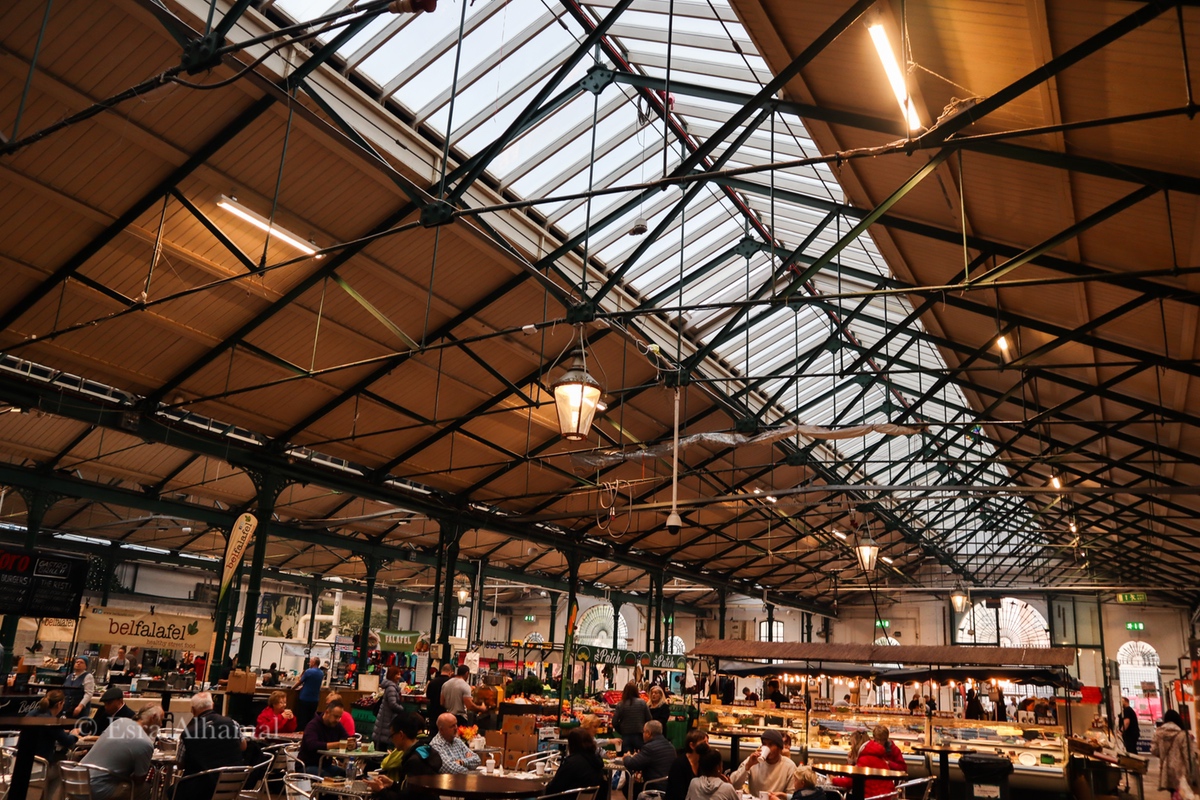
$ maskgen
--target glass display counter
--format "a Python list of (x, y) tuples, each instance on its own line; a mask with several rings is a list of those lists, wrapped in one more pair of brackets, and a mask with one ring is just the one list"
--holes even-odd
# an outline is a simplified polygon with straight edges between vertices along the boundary
[(909, 715), (892, 708), (847, 708), (810, 712), (808, 726), (807, 746), (810, 759), (842, 763), (848, 759), (851, 738), (856, 731), (864, 732), (868, 737), (877, 725), (885, 725), (889, 730), (889, 737), (903, 753), (911, 775), (916, 778), (924, 775), (925, 757), (914, 752), (913, 748), (928, 743), (928, 721), (926, 717)]
[[(1067, 741), (1063, 727), (1054, 725), (935, 718), (931, 722), (932, 744), (967, 748), (980, 753), (1000, 755), (1010, 759), (1014, 767), (1013, 782), (1032, 787), (1036, 784), (1054, 784), (1057, 789), (1065, 784), (1068, 760)], [(958, 755), (951, 753), (950, 758), (952, 766), (957, 760)], [(1022, 777), (1031, 779), (1023, 782)]]

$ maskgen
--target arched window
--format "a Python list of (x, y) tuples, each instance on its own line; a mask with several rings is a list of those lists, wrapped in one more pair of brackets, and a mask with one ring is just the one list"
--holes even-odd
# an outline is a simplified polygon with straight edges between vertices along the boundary
[(759, 623), (759, 641), (782, 642), (784, 637), (784, 622), (777, 620), (773, 622), (764, 620)]
[(616, 614), (611, 603), (602, 603), (589, 608), (580, 615), (576, 630), (576, 640), (578, 644), (604, 648), (612, 648), (614, 616), (616, 617), (617, 631), (617, 649), (627, 648), (628, 636), (628, 627), (623, 615)]
[(527, 646), (535, 644), (541, 644), (545, 641), (543, 636), (538, 632), (532, 632), (526, 636), (523, 643)]
[(673, 636), (667, 644), (667, 654), (672, 655), (684, 655), (686, 650), (686, 646), (683, 639), (678, 636)]
[[(873, 643), (876, 646), (900, 646), (900, 642), (894, 638), (886, 635), (876, 639)], [(901, 665), (898, 663), (876, 663), (872, 666), (883, 668), (892, 669), (898, 669)]]
[(1116, 659), (1119, 665), (1139, 667), (1160, 667), (1160, 659), (1155, 649), (1147, 643), (1139, 641), (1129, 641), (1121, 646), (1117, 652)]
[(1004, 597), (999, 609), (989, 608), (982, 602), (975, 605), (964, 613), (957, 631), (957, 642), (961, 644), (989, 644), (1003, 647), (1032, 648), (1050, 647), (1049, 629), (1045, 617), (1029, 604), (1014, 598)]

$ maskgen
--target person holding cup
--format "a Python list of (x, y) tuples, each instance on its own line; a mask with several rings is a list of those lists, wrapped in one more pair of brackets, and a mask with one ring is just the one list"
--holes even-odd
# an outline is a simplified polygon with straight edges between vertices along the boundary
[[(555, 794), (576, 789), (586, 789), (602, 786), (605, 781), (603, 763), (597, 754), (595, 741), (591, 733), (585, 729), (580, 727), (569, 730), (566, 738), (568, 754), (545, 789), (544, 794)], [(538, 762), (539, 767), (545, 762)]]
[(736, 788), (748, 783), (750, 793), (758, 797), (764, 792), (778, 793), (790, 791), (796, 764), (789, 758), (783, 757), (784, 740), (782, 732), (776, 729), (768, 729), (761, 734), (762, 748), (754, 750), (730, 776), (731, 782)]

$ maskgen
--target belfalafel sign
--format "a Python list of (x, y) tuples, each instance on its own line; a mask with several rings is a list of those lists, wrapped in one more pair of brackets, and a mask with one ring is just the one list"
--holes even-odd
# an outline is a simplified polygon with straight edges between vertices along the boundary
[(203, 650), (208, 647), (213, 631), (213, 624), (211, 620), (180, 615), (118, 609), (106, 607), (92, 607), (81, 616), (77, 638), (79, 642), (117, 644), (167, 650)]
[(671, 670), (684, 670), (686, 666), (686, 657), (679, 655), (619, 650), (581, 645), (574, 648), (574, 658), (581, 662), (589, 662), (599, 665), (610, 665)]

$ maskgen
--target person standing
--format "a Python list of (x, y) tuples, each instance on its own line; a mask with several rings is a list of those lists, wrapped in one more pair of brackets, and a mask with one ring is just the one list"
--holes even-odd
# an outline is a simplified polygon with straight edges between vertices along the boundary
[(977, 694), (976, 690), (972, 688), (967, 691), (964, 718), (971, 720), (983, 720), (985, 716), (983, 705)]
[[(470, 674), (470, 669), (466, 665), (458, 666), (456, 675), (444, 684), (441, 691), (441, 704), (446, 712), (454, 715), (459, 725), (468, 725), (467, 710), (476, 711), (485, 710), (486, 707), (474, 701), (471, 688), (466, 679)], [(437, 724), (437, 720), (440, 716), (433, 721)]]
[(453, 667), (449, 662), (442, 664), (440, 671), (432, 676), (426, 688), (427, 706), (427, 718), (431, 724), (435, 724), (438, 716), (446, 710), (442, 702), (442, 690), (444, 686), (451, 678), (453, 674)]
[(612, 720), (612, 727), (621, 737), (621, 753), (625, 754), (640, 749), (643, 743), (643, 732), (645, 724), (651, 720), (649, 709), (645, 701), (641, 699), (636, 684), (630, 680), (624, 687), (621, 700), (614, 709)]
[(1136, 754), (1138, 749), (1138, 742), (1140, 738), (1140, 727), (1136, 712), (1132, 708), (1128, 698), (1122, 696), (1122, 708), (1119, 725), (1122, 740), (1126, 750), (1130, 754)]
[(63, 689), (65, 697), (66, 716), (76, 718), (87, 715), (95, 690), (95, 679), (88, 670), (88, 661), (81, 657), (75, 659), (73, 663), (73, 672), (64, 679)]
[(1195, 744), (1185, 726), (1178, 711), (1171, 709), (1163, 714), (1162, 723), (1154, 732), (1151, 743), (1151, 755), (1160, 758), (1159, 789), (1174, 793), (1179, 790), (1181, 780), (1186, 779), (1191, 786), (1192, 767), (1196, 760)]
[(320, 660), (316, 657), (310, 657), (308, 667), (299, 677), (292, 688), (298, 690), (296, 716), (298, 729), (304, 730), (315, 715), (320, 699), (320, 690), (325, 678), (325, 674), (320, 668)]
[(655, 685), (649, 689), (649, 702), (648, 707), (650, 712), (651, 718), (659, 722), (665, 729), (670, 717), (670, 706), (667, 700), (664, 692), (661, 686)]
[(776, 708), (787, 702), (787, 696), (781, 690), (779, 679), (773, 678), (767, 684), (766, 699), (774, 703)]
[(380, 687), (383, 693), (380, 699), (373, 734), (373, 742), (377, 750), (386, 751), (392, 749), (391, 721), (404, 712), (403, 706), (400, 700), (400, 690), (396, 681), (402, 671), (399, 666), (393, 665), (388, 668), (380, 683)]

